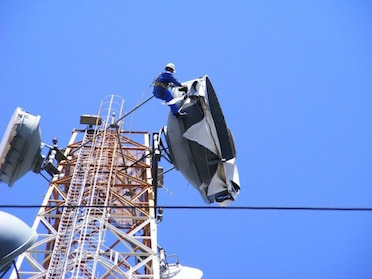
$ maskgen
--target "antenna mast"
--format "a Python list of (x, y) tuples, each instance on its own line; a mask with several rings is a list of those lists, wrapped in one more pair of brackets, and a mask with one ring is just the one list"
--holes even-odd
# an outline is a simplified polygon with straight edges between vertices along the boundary
[[(123, 130), (125, 118), (122, 118), (124, 100), (118, 96), (110, 96), (102, 100), (98, 116), (88, 116), (89, 127), (85, 129), (74, 129), (68, 146), (63, 150), (67, 160), (61, 160), (57, 166), (59, 174), (54, 175), (33, 225), (39, 237), (35, 244), (18, 258), (17, 265), (20, 278), (159, 278), (159, 260), (157, 254), (157, 227), (155, 215), (155, 192), (152, 186), (150, 136), (147, 132), (132, 132)], [(17, 274), (14, 270), (10, 278), (17, 279)]]

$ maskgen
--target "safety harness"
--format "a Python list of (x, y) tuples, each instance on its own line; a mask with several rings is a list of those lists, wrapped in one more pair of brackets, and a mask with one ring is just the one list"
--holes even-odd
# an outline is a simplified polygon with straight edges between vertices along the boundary
[(159, 86), (165, 88), (163, 89), (168, 89), (168, 85), (164, 84), (166, 83), (159, 82), (155, 82), (155, 86)]

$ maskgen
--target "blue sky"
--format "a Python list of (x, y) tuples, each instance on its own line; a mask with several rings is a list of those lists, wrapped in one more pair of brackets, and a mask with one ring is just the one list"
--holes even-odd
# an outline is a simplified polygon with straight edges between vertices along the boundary
[[(233, 206), (277, 206), (372, 207), (372, 2), (358, 1), (144, 1), (140, 3), (133, 1), (1, 1), (0, 7), (0, 93), (2, 100), (0, 115), (0, 134), (4, 132), (14, 109), (19, 106), (34, 114), (40, 114), (43, 141), (50, 144), (53, 137), (58, 137), (60, 146), (66, 146), (73, 128), (80, 128), (79, 115), (97, 113), (100, 102), (107, 95), (116, 94), (125, 98), (125, 111), (132, 109), (143, 96), (150, 96), (149, 85), (167, 62), (174, 62), (177, 68), (176, 77), (183, 82), (207, 74), (213, 83), (228, 124), (235, 137), (242, 192)], [(372, 212), (360, 212), (213, 210), (168, 210), (158, 228), (159, 243), (169, 254), (178, 254), (181, 264), (202, 269), (206, 278), (372, 278)], [(42, 177), (29, 173), (10, 189), (4, 184), (0, 184), (0, 204), (40, 204), (48, 185)], [(160, 190), (159, 205), (205, 205), (199, 195), (178, 172), (174, 171), (165, 176), (165, 185), (173, 195)], [(168, 109), (157, 100), (153, 100), (138, 111), (126, 124), (125, 129), (157, 131), (166, 124)], [(31, 226), (37, 209), (3, 209), (21, 218)]]

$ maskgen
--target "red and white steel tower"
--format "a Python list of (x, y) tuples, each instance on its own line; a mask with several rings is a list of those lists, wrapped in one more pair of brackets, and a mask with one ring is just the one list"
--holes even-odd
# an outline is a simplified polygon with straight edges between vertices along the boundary
[[(87, 125), (87, 129), (75, 129), (66, 148), (62, 149), (64, 156), (60, 158), (41, 207), (32, 226), (38, 232), (38, 240), (28, 251), (19, 257), (16, 264), (20, 278), (160, 278), (157, 236), (157, 226), (155, 208), (155, 192), (152, 184), (150, 136), (147, 132), (124, 131), (123, 126), (123, 98), (116, 96), (110, 96), (102, 101), (98, 114), (94, 116), (87, 115), (81, 116), (81, 123)], [(15, 269), (10, 278), (18, 278)]]

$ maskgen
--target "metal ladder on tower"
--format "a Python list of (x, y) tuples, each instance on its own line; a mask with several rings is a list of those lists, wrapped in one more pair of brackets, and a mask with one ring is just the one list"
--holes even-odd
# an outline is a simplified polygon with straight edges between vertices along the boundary
[(90, 176), (93, 178), (89, 186), (89, 190), (86, 186), (87, 195), (84, 198), (84, 202), (87, 206), (84, 216), (79, 228), (79, 237), (77, 238), (76, 253), (76, 259), (73, 267), (71, 271), (71, 278), (87, 278), (93, 275), (96, 271), (96, 265), (99, 251), (103, 240), (104, 230), (104, 224), (107, 217), (105, 213), (107, 209), (104, 208), (107, 206), (108, 190), (109, 188), (101, 188), (102, 180), (106, 180), (108, 174), (106, 169), (103, 165), (108, 164), (109, 158), (107, 153), (102, 151), (107, 149), (105, 133), (108, 131), (105, 131), (100, 139), (94, 143), (96, 153), (95, 156), (95, 163), (92, 162)]
[(80, 206), (84, 190), (85, 183), (89, 172), (89, 170), (84, 163), (88, 162), (91, 150), (91, 146), (86, 143), (92, 142), (94, 134), (85, 131), (82, 146), (80, 147), (76, 164), (70, 185), (66, 199), (65, 206), (62, 213), (55, 243), (46, 276), (45, 278), (64, 278), (72, 241), (75, 227), (78, 216), (77, 211), (79, 208), (74, 206)]

